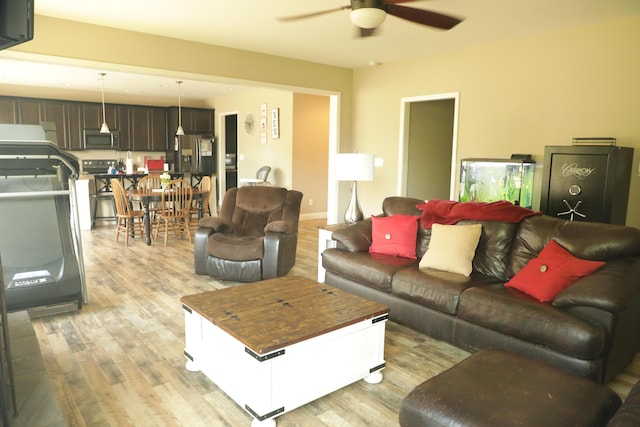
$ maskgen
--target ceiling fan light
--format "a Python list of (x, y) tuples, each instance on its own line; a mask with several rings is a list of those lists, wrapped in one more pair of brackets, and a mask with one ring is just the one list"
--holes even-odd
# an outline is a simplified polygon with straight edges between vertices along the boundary
[(350, 17), (353, 24), (361, 28), (370, 29), (378, 27), (379, 25), (383, 23), (386, 17), (386, 13), (383, 9), (366, 7), (362, 8), (355, 9), (350, 12)]

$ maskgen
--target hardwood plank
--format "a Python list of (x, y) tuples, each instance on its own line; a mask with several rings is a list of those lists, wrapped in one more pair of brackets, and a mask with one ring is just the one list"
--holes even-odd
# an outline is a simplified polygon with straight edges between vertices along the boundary
[[(180, 301), (183, 296), (234, 286), (235, 282), (223, 282), (193, 273), (193, 246), (186, 240), (170, 239), (166, 249), (160, 244), (148, 246), (140, 239), (132, 239), (126, 248), (123, 241), (115, 242), (113, 224), (106, 225), (82, 233), (89, 303), (78, 312), (32, 319), (48, 374), (67, 425), (72, 426), (180, 425), (248, 426), (252, 418), (202, 374), (189, 372), (184, 368), (184, 318)], [(327, 427), (368, 425), (398, 426), (397, 416), (401, 399), (420, 383), (468, 357), (469, 353), (392, 322), (387, 322), (385, 345), (386, 366), (382, 383), (375, 385), (357, 382), (277, 418), (278, 427), (307, 426)], [(291, 274), (315, 280), (317, 276), (317, 227), (324, 225), (324, 220), (301, 221), (297, 260)], [(623, 397), (640, 377), (640, 355), (608, 385)]]

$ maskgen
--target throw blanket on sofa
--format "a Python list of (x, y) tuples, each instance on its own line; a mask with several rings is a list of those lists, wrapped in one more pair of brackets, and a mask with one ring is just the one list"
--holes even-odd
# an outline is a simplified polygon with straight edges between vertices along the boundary
[(535, 215), (541, 215), (541, 212), (537, 212), (529, 209), (514, 205), (508, 201), (484, 202), (461, 202), (446, 200), (431, 200), (417, 204), (416, 207), (422, 211), (421, 220), (422, 226), (428, 229), (435, 223), (442, 224), (454, 224), (461, 220), (492, 220), (516, 223), (527, 217)]

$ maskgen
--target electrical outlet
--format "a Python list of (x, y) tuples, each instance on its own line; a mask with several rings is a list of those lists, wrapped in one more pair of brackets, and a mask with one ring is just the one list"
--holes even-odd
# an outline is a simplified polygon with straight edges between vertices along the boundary
[(313, 206), (314, 201), (312, 200), (314, 199), (309, 199), (308, 201), (308, 205), (311, 206)]

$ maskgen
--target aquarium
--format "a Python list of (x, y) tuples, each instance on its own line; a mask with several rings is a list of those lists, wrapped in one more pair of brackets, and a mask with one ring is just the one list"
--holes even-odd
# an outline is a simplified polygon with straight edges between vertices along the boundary
[(469, 201), (492, 202), (506, 199), (516, 205), (531, 208), (532, 204), (533, 184), (535, 161), (528, 159), (463, 159), (461, 163), (459, 201)]

